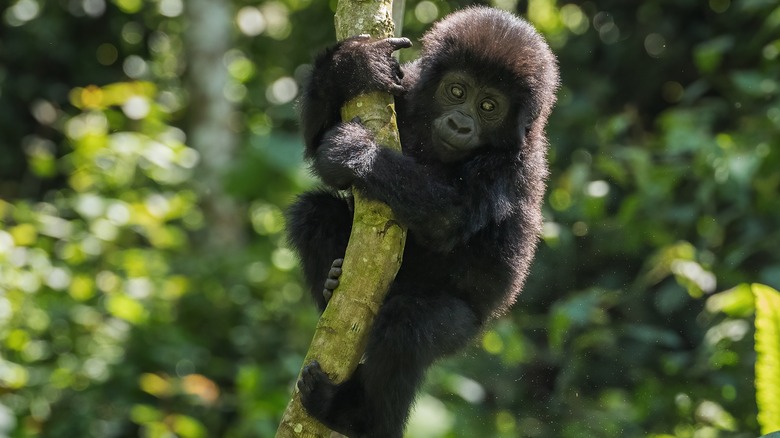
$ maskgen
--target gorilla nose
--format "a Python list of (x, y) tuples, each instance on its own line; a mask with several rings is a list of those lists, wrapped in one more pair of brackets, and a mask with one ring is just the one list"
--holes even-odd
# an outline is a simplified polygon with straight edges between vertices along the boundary
[(463, 115), (453, 115), (448, 118), (447, 123), (448, 128), (454, 132), (461, 135), (466, 135), (472, 133), (471, 119)]

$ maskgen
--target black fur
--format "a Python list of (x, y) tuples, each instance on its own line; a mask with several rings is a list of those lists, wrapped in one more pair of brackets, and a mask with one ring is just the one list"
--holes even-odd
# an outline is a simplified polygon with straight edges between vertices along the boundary
[[(301, 99), (301, 116), (306, 145), (306, 156), (312, 159), (314, 171), (332, 188), (341, 189), (352, 185), (369, 197), (387, 203), (409, 230), (402, 266), (375, 321), (363, 363), (347, 382), (335, 386), (315, 362), (307, 366), (299, 383), (305, 408), (326, 425), (351, 437), (401, 437), (413, 398), (428, 366), (438, 358), (454, 352), (467, 344), (488, 320), (511, 307), (527, 276), (542, 224), (541, 207), (547, 173), (544, 127), (555, 100), (558, 78), (556, 60), (541, 36), (526, 22), (507, 12), (476, 6), (457, 12), (437, 23), (424, 37), (421, 58), (400, 68), (390, 56), (392, 51), (409, 45), (406, 39), (372, 41), (362, 37), (342, 41), (316, 59), (312, 78)], [(302, 259), (304, 275), (321, 310), (340, 273), (332, 271), (332, 263), (343, 256), (351, 228), (352, 211), (348, 201), (331, 190), (303, 194), (287, 213), (290, 241)], [(503, 123), (480, 134), (479, 147), (453, 162), (444, 159), (432, 146), (432, 124), (442, 111), (433, 96), (441, 79), (448, 72), (462, 72), (500, 91), (511, 100), (511, 109)], [(358, 121), (340, 122), (338, 109), (348, 99), (363, 91), (385, 90), (395, 95), (403, 154), (380, 147)]]

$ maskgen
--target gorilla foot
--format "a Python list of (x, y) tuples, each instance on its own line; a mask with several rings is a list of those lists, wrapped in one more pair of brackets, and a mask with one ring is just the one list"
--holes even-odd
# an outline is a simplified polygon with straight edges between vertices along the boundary
[(336, 391), (336, 386), (326, 374), (322, 370), (318, 361), (313, 361), (304, 367), (297, 385), (301, 395), (301, 402), (310, 415), (318, 419), (322, 420), (326, 418), (330, 410)]
[(339, 283), (339, 279), (342, 274), (342, 269), (343, 259), (339, 258), (333, 261), (326, 280), (324, 286), (323, 292), (322, 293), (326, 303), (331, 299), (334, 290), (338, 287)]

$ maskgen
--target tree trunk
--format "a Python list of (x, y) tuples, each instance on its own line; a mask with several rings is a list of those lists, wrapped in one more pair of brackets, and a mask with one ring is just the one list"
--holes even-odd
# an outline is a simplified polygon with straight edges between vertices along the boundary
[[(400, 267), (406, 235), (406, 229), (393, 219), (392, 211), (386, 205), (363, 198), (358, 191), (354, 190), (355, 206), (352, 232), (345, 256), (340, 284), (320, 319), (304, 364), (317, 360), (333, 382), (342, 382), (354, 372), (366, 347), (370, 328), (388, 289)], [(379, 39), (393, 36), (392, 0), (370, 2), (354, 0), (341, 0), (338, 4), (335, 21), (337, 38), (341, 40), (353, 35), (368, 34)], [(351, 120), (358, 115), (364, 125), (374, 132), (378, 144), (400, 150), (393, 97), (384, 93), (369, 93), (348, 102), (342, 109), (342, 120)], [(301, 404), (299, 391), (295, 387), (292, 399), (283, 416), (276, 437), (327, 437), (332, 432), (308, 415)]]
[(224, 192), (223, 181), (236, 149), (236, 134), (230, 125), (234, 107), (223, 94), (229, 80), (228, 73), (223, 61), (225, 53), (230, 49), (231, 21), (231, 6), (228, 0), (189, 0), (186, 4), (188, 28), (185, 34), (185, 41), (188, 57), (187, 88), (190, 96), (188, 112), (188, 143), (200, 153), (200, 160), (196, 188), (199, 192), (208, 230), (205, 236), (205, 246), (208, 251), (216, 249), (215, 253), (224, 253), (224, 248), (233, 250), (244, 242), (244, 212), (234, 200)]

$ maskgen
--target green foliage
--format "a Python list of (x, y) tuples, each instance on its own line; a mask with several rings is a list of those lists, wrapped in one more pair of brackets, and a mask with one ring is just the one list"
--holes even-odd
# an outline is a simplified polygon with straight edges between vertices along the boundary
[(780, 430), (780, 406), (777, 402), (780, 397), (780, 292), (764, 285), (754, 284), (752, 288), (756, 298), (755, 341), (755, 347), (757, 355), (756, 364), (756, 393), (758, 405), (758, 419), (763, 434)]
[[(224, 92), (235, 107), (223, 116), (241, 139), (223, 182), (244, 232), (243, 242), (217, 249), (204, 245), (212, 227), (201, 179), (200, 153), (187, 146), (193, 130), (188, 117), (199, 108), (183, 81), (191, 61), (184, 42), (186, 0), (61, 1), (11, 0), (0, 9), (0, 436), (183, 436), (272, 436), (317, 318), (297, 273), (295, 259), (284, 243), (282, 210), (312, 180), (304, 165), (293, 103), (314, 51), (333, 41), (333, 3), (304, 0), (233, 1), (234, 46), (221, 60), (231, 79)], [(761, 395), (778, 389), (758, 371), (771, 348), (758, 347), (758, 365), (752, 339), (769, 340), (763, 322), (771, 320), (763, 301), (780, 289), (780, 144), (780, 38), (780, 7), (773, 1), (594, 2), (493, 0), (491, 4), (518, 9), (545, 33), (559, 57), (564, 84), (549, 127), (551, 168), (544, 234), (530, 279), (512, 314), (493, 323), (465, 354), (434, 366), (409, 428), (409, 437), (756, 437), (774, 407)], [(431, 22), (468, 1), (407, 1), (404, 33), (415, 39)], [(420, 44), (401, 53), (402, 59), (414, 59)]]
[[(112, 369), (126, 360), (127, 341), (136, 326), (174, 319), (174, 304), (191, 290), (190, 279), (172, 272), (172, 257), (189, 249), (186, 233), (201, 227), (202, 219), (193, 194), (181, 185), (190, 179), (199, 154), (183, 145), (183, 131), (166, 125), (166, 111), (157, 103), (155, 87), (148, 83), (120, 83), (102, 87), (75, 88), (71, 94), (74, 106), (84, 111), (72, 117), (64, 115), (57, 125), (67, 142), (67, 153), (55, 161), (67, 178), (67, 183), (40, 201), (3, 202), (0, 218), (0, 300), (4, 311), (0, 335), (5, 340), (3, 348), (2, 386), (13, 391), (2, 402), (20, 412), (29, 412), (29, 421), (18, 425), (31, 434), (48, 418), (56, 417), (55, 405), (112, 380)], [(183, 417), (175, 422), (187, 436), (205, 436), (192, 432), (204, 428), (196, 420)], [(64, 424), (54, 430), (68, 430)]]

